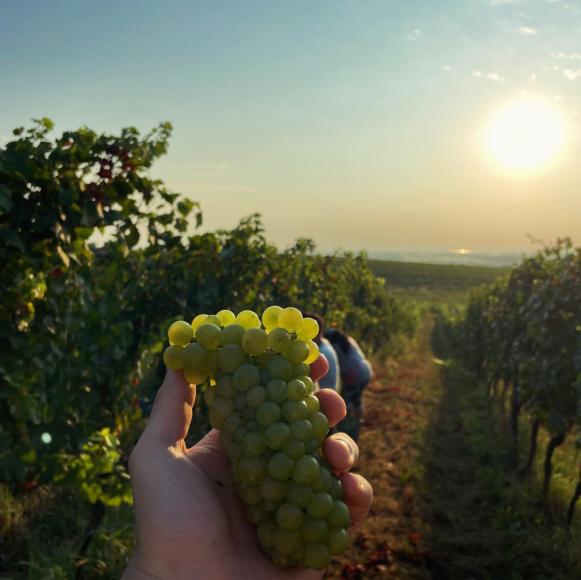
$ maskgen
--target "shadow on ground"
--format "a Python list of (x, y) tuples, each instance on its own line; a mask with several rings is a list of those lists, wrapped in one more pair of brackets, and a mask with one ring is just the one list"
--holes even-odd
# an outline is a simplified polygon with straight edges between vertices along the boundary
[(423, 517), (430, 528), (427, 539), (428, 564), (432, 578), (436, 580), (490, 579), (499, 580), (568, 580), (581, 579), (580, 538), (568, 539), (562, 527), (551, 525), (547, 513), (509, 472), (506, 459), (506, 442), (486, 395), (475, 379), (456, 366), (441, 366), (440, 377), (441, 397), (425, 433), (425, 443), (420, 459), (425, 469), (421, 492), (423, 496)]

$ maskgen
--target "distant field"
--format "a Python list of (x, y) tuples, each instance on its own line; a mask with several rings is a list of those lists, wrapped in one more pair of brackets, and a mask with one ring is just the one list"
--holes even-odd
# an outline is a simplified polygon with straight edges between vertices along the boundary
[(506, 274), (510, 271), (510, 267), (499, 267), (433, 264), (375, 260), (369, 260), (370, 267), (376, 275), (385, 278), (388, 286), (395, 294), (421, 301), (444, 303), (464, 303), (470, 290), (479, 286), (492, 283), (495, 279)]

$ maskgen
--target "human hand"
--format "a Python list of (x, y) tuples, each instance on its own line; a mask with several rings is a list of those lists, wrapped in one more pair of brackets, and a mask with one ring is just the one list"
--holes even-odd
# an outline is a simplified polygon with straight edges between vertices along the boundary
[[(123, 578), (127, 580), (154, 578), (177, 580), (186, 579), (222, 580), (237, 579), (274, 579), (312, 580), (320, 578), (323, 573), (311, 570), (278, 568), (259, 550), (254, 526), (247, 522), (230, 471), (229, 460), (219, 440), (218, 432), (214, 430), (188, 450), (184, 441), (190, 425), (196, 394), (195, 386), (186, 384), (182, 373), (169, 370), (155, 400), (148, 424), (131, 455), (129, 463), (135, 508), (136, 528), (136, 550)], [(357, 460), (358, 447), (345, 433), (337, 433), (327, 438), (323, 446), (323, 452), (332, 469), (339, 474), (344, 488), (344, 501), (349, 506), (353, 526), (361, 523), (366, 517), (372, 501), (372, 487), (363, 477), (348, 472)], [(332, 427), (345, 417), (345, 405), (340, 396), (332, 390), (324, 389), (316, 393)]]

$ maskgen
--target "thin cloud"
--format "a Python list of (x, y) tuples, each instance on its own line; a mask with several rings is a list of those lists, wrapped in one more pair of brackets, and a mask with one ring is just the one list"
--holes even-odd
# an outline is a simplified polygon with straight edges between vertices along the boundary
[(489, 6), (494, 7), (504, 5), (512, 5), (520, 3), (521, 0), (489, 0)]
[(472, 71), (472, 76), (485, 79), (490, 80), (494, 82), (505, 82), (505, 77), (496, 72), (485, 73), (477, 69)]
[(416, 28), (413, 30), (408, 34), (406, 36), (407, 39), (413, 41), (417, 40), (424, 37), (425, 35), (423, 31), (419, 28)]
[(448, 72), (452, 71), (452, 69), (451, 65), (447, 64), (445, 65), (443, 65), (442, 68), (443, 71)]
[(581, 53), (567, 53), (560, 51), (558, 52), (550, 52), (549, 55), (554, 58), (560, 60), (581, 60)]
[(578, 78), (581, 78), (581, 69), (575, 70), (570, 69), (566, 69), (563, 71), (563, 75), (570, 81), (574, 81)]
[(530, 35), (530, 36), (538, 34), (538, 30), (532, 27), (526, 26), (521, 26), (516, 30), (520, 33), (526, 35)]

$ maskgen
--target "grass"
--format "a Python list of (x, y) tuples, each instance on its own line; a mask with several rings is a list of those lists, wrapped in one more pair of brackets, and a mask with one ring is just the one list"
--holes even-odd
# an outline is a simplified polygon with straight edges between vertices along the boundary
[[(426, 432), (426, 445), (422, 458), (426, 468), (426, 477), (422, 485), (426, 500), (426, 518), (432, 522), (430, 541), (432, 553), (439, 555), (434, 561), (433, 578), (480, 578), (548, 580), (581, 578), (581, 565), (578, 549), (581, 538), (578, 518), (570, 538), (562, 525), (567, 496), (559, 478), (554, 478), (550, 505), (546, 506), (540, 502), (540, 483), (535, 477), (522, 483), (508, 467), (508, 439), (497, 409), (491, 406), (482, 386), (458, 367), (452, 366), (441, 370), (443, 391), (439, 406)], [(568, 452), (563, 448), (562, 455), (555, 458), (555, 473), (567, 474), (566, 480), (573, 481), (575, 472), (569, 461), (563, 461)]]
[(511, 269), (506, 267), (494, 267), (413, 263), (379, 260), (370, 260), (369, 263), (372, 270), (376, 275), (385, 279), (390, 292), (402, 298), (413, 300), (420, 303), (444, 304), (449, 306), (466, 304), (469, 291), (477, 287), (494, 282), (498, 277), (506, 275)]

